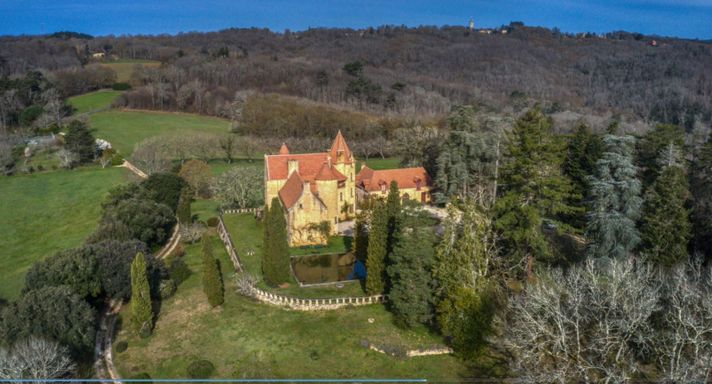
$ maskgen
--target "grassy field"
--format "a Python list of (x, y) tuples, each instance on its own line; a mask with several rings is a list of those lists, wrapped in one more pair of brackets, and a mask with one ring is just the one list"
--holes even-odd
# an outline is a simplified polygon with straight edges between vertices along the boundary
[(112, 69), (116, 72), (117, 76), (117, 82), (128, 82), (135, 66), (138, 64), (148, 67), (159, 67), (161, 63), (157, 61), (145, 60), (139, 60), (121, 59), (123, 60), (111, 61), (113, 62), (102, 63), (101, 65)]
[[(236, 293), (225, 250), (216, 242), (213, 249), (221, 261), (226, 287), (225, 305), (216, 309), (210, 308), (202, 291), (199, 245), (186, 247), (186, 262), (193, 272), (188, 280), (180, 285), (176, 294), (163, 302), (153, 336), (143, 340), (123, 329), (118, 333), (116, 341), (128, 341), (128, 350), (115, 354), (114, 359), (122, 377), (131, 378), (144, 371), (154, 378), (186, 378), (186, 366), (195, 359), (207, 359), (217, 367), (213, 378), (374, 378), (378, 377), (423, 378), (434, 380), (460, 380), (470, 374), (462, 362), (453, 356), (439, 356), (398, 359), (369, 350), (360, 345), (362, 340), (389, 344), (411, 349), (443, 343), (442, 339), (423, 327), (412, 330), (402, 330), (393, 325), (391, 316), (381, 304), (333, 311), (305, 312), (290, 311), (254, 302)], [(121, 324), (128, 324), (129, 306), (123, 306)]]
[(155, 136), (179, 135), (194, 132), (213, 133), (218, 134), (227, 133), (229, 129), (229, 122), (223, 119), (190, 114), (159, 112), (110, 110), (91, 115), (91, 125), (95, 132), (96, 137), (110, 141), (114, 147), (125, 156), (131, 155), (135, 145), (147, 138)]
[(71, 106), (76, 109), (75, 113), (78, 114), (87, 113), (103, 109), (110, 107), (112, 102), (122, 93), (121, 91), (107, 90), (101, 90), (93, 92), (71, 97), (67, 100)]
[(257, 220), (250, 214), (229, 214), (224, 216), (224, 221), (230, 233), (239, 257), (245, 269), (258, 280), (257, 286), (262, 289), (288, 296), (307, 298), (319, 298), (349, 296), (365, 296), (360, 284), (345, 284), (340, 288), (332, 285), (313, 287), (299, 287), (296, 281), (292, 281), (288, 287), (276, 288), (267, 286), (262, 280), (261, 265), (263, 241), (262, 232), (262, 223)]
[(80, 245), (83, 241), (97, 226), (100, 213), (100, 205), (107, 191), (114, 186), (125, 181), (126, 170), (122, 168), (103, 169), (96, 167), (87, 167), (71, 171), (58, 171), (0, 178), (0, 246), (0, 298), (6, 299), (15, 297), (19, 292), (24, 281), (24, 274), (33, 262), (60, 250)]

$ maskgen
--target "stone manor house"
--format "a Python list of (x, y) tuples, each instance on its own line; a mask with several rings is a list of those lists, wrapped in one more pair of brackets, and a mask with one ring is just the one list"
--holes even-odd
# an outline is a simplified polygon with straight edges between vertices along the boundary
[(430, 203), (431, 180), (423, 167), (389, 170), (373, 170), (365, 166), (356, 174), (356, 160), (339, 130), (329, 151), (318, 153), (292, 154), (286, 144), (282, 144), (278, 154), (265, 155), (265, 168), (264, 172), (265, 188), (265, 204), (270, 205), (274, 197), (278, 197), (286, 211), (288, 232), (290, 245), (295, 246), (314, 244), (324, 244), (328, 240), (323, 231), (327, 225), (331, 236), (338, 233), (339, 223), (353, 218), (359, 201), (372, 196), (378, 197), (385, 196), (392, 180), (398, 182), (401, 198)]

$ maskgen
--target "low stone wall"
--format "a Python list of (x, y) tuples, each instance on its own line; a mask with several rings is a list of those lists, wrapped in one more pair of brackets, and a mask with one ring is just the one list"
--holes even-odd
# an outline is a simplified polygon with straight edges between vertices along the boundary
[(220, 210), (220, 215), (227, 214), (237, 214), (248, 213), (261, 214), (263, 210), (263, 208), (243, 208), (239, 209), (230, 209)]
[(394, 357), (404, 358), (439, 355), (450, 354), (455, 353), (451, 348), (443, 346), (435, 346), (428, 348), (422, 348), (411, 350), (400, 349), (400, 347), (396, 348), (392, 347), (382, 346), (363, 340), (362, 344), (371, 350)]
[[(377, 295), (362, 297), (317, 298), (302, 298), (283, 296), (264, 291), (258, 288), (253, 286), (249, 295), (258, 301), (290, 309), (303, 311), (326, 310), (332, 310), (352, 306), (360, 306), (380, 303), (384, 303), (387, 299), (385, 295)], [(237, 273), (244, 271), (238, 255), (235, 249), (233, 241), (224, 223), (222, 212), (218, 217), (219, 222), (217, 228), (218, 234), (223, 243)]]

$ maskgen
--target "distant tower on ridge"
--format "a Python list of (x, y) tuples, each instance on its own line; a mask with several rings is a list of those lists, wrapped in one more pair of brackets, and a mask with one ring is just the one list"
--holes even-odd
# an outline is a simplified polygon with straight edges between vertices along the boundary
[(469, 21), (469, 30), (472, 31), (474, 30), (474, 20), (471, 18)]

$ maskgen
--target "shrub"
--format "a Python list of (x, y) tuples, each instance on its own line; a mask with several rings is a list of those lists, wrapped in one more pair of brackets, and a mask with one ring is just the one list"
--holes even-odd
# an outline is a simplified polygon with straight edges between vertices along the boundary
[(124, 160), (123, 156), (121, 154), (117, 153), (115, 153), (112, 158), (111, 161), (111, 165), (114, 166), (118, 166), (123, 164)]
[(116, 206), (105, 211), (105, 216), (103, 220), (112, 219), (124, 224), (133, 238), (143, 241), (149, 248), (158, 245), (162, 244), (169, 238), (176, 220), (173, 212), (168, 206), (149, 200), (138, 198), (132, 198), (118, 202)]
[(168, 280), (161, 280), (159, 286), (159, 290), (160, 298), (162, 299), (166, 299), (172, 296), (176, 291), (177, 287), (176, 282), (171, 279), (166, 279)]
[(128, 343), (125, 341), (120, 341), (116, 343), (115, 349), (117, 353), (121, 353), (127, 350), (128, 346)]
[(53, 339), (68, 347), (75, 353), (81, 353), (91, 351), (94, 344), (94, 338), (96, 333), (95, 324), (96, 312), (81, 296), (75, 294), (68, 286), (59, 286), (57, 287), (46, 287), (30, 291), (24, 294), (14, 302), (5, 307), (0, 315), (0, 340), (10, 345), (29, 336), (39, 336)]
[(219, 222), (219, 219), (216, 217), (210, 217), (207, 221), (207, 225), (210, 227), (217, 227)]
[(175, 213), (180, 199), (181, 193), (188, 184), (179, 175), (172, 173), (153, 173), (141, 184), (147, 193), (149, 197), (158, 203), (164, 204), (169, 207)]
[(188, 279), (192, 272), (182, 257), (176, 257), (170, 265), (169, 270), (169, 274), (171, 279), (178, 285)]
[(127, 83), (123, 82), (117, 82), (112, 84), (112, 89), (118, 91), (123, 91), (131, 89), (131, 85)]
[(19, 120), (20, 125), (24, 126), (28, 126), (32, 124), (43, 112), (43, 108), (38, 105), (33, 105), (26, 108), (20, 113)]
[(213, 363), (207, 360), (197, 360), (190, 363), (187, 368), (187, 374), (189, 378), (194, 379), (202, 379), (209, 378), (213, 373), (215, 369)]

